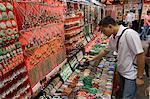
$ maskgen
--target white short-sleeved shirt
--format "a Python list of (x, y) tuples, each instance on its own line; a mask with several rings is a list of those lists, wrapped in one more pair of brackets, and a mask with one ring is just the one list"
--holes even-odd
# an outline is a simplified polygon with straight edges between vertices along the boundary
[[(137, 67), (132, 63), (136, 64), (136, 55), (141, 53), (144, 52), (142, 46), (141, 41), (137, 32), (131, 29), (127, 29), (124, 33), (120, 39), (119, 43), (118, 52), (118, 57), (117, 55), (118, 63), (118, 70), (121, 75), (128, 79), (136, 79), (137, 75)], [(108, 50), (118, 51), (116, 47), (118, 38), (121, 35), (122, 31), (127, 27), (125, 27), (121, 25), (120, 26), (119, 30), (116, 36), (114, 38), (113, 35), (110, 37), (110, 41), (108, 46), (107, 47)]]
[(128, 14), (126, 18), (127, 23), (128, 22), (131, 22), (135, 20), (135, 14), (131, 12), (129, 13)]

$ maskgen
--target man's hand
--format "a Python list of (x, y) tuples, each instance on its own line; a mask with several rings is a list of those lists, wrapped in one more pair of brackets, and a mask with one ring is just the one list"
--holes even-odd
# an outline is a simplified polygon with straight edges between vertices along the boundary
[(136, 84), (139, 85), (143, 85), (144, 84), (144, 80), (142, 79), (137, 78), (136, 80)]
[(145, 94), (146, 96), (150, 96), (150, 86), (148, 86), (145, 90)]
[(137, 85), (141, 85), (144, 84), (144, 80), (142, 79), (144, 71), (145, 63), (145, 57), (144, 53), (139, 53), (141, 54), (137, 54), (137, 68), (138, 66), (137, 73), (137, 77), (136, 81)]
[(87, 61), (100, 60), (101, 60), (103, 56), (107, 55), (109, 52), (110, 51), (104, 50), (102, 51), (101, 51), (98, 55), (94, 56), (89, 55), (87, 56), (84, 57), (88, 60)]
[(93, 61), (95, 57), (96, 56), (87, 55), (89, 56), (85, 56), (86, 60), (89, 61)]

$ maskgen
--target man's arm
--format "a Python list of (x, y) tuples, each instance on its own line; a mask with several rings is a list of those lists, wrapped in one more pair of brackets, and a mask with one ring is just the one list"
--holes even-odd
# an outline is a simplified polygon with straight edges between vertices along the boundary
[(143, 77), (144, 70), (145, 62), (145, 56), (144, 51), (143, 53), (137, 54), (137, 62), (138, 70), (137, 77)]
[(93, 58), (93, 60), (99, 60), (104, 56), (108, 54), (110, 52), (108, 50), (105, 50), (101, 51), (98, 55)]
[(101, 51), (98, 55), (94, 56), (88, 56), (90, 55), (86, 56), (85, 57), (88, 61), (99, 60), (104, 56), (108, 54), (110, 52), (108, 50), (105, 50)]
[(137, 67), (138, 65), (137, 75), (136, 84), (139, 85), (143, 85), (144, 83), (143, 76), (144, 70), (145, 60), (145, 56), (144, 51), (143, 53), (137, 54)]

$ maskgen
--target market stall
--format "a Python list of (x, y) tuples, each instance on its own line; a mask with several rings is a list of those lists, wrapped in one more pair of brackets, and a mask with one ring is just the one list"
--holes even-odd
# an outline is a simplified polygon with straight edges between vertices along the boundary
[[(44, 89), (44, 94), (40, 96), (41, 99), (44, 97), (48, 98), (49, 97), (54, 98), (65, 99), (63, 98), (70, 99), (74, 98), (81, 99), (93, 99), (97, 98), (104, 99), (109, 99), (112, 97), (114, 72), (115, 72), (116, 64), (116, 60), (115, 56), (113, 56), (112, 52), (100, 62), (90, 62), (90, 63), (86, 61), (86, 54), (84, 54), (85, 52), (81, 50), (64, 65), (64, 68), (61, 69), (58, 75), (60, 76), (54, 76), (57, 77), (51, 80), (54, 80), (50, 82), (47, 88)], [(106, 43), (99, 42), (99, 40), (97, 40), (93, 47), (89, 52), (90, 55), (95, 55), (103, 49), (105, 49)]]
[(66, 98), (73, 99), (70, 97), (76, 97), (81, 99), (93, 97), (94, 98), (98, 97), (105, 98), (111, 98), (112, 94), (113, 81), (113, 77), (116, 65), (115, 61), (115, 57), (110, 52), (110, 56), (105, 57), (101, 62), (87, 62), (85, 58), (87, 54), (93, 55), (97, 55), (100, 51), (104, 49), (107, 44), (109, 40), (108, 38), (98, 31), (97, 25), (99, 21), (104, 15), (103, 8), (104, 10), (104, 5), (94, 0), (90, 1), (80, 0), (81, 1), (73, 0), (67, 0), (63, 1), (57, 0), (14, 0), (4, 0), (0, 2), (0, 44), (1, 42), (0, 51), (0, 94), (0, 99), (19, 98), (36, 98), (34, 99), (43, 98), (48, 98), (48, 99), (61, 97), (62, 98)]

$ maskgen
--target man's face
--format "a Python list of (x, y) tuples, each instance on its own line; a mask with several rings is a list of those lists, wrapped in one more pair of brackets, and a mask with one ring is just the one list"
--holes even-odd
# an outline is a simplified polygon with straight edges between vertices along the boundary
[(111, 25), (109, 25), (105, 27), (104, 26), (100, 26), (100, 28), (101, 32), (105, 34), (106, 36), (110, 37), (113, 33), (113, 26)]

